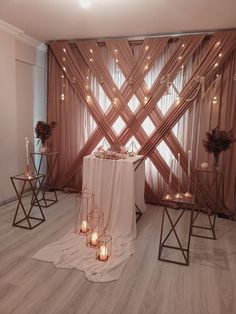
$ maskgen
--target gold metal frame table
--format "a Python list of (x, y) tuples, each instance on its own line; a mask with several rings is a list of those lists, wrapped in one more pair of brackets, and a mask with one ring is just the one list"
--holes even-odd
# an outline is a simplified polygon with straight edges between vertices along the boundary
[[(41, 171), (44, 156), (46, 158), (46, 162), (47, 168), (45, 178), (45, 183), (41, 188), (42, 196), (40, 200), (39, 201), (42, 207), (46, 208), (58, 202), (57, 194), (56, 191), (53, 180), (53, 171), (55, 167), (58, 157), (59, 153), (57, 152), (47, 152), (43, 153), (39, 152), (32, 152), (31, 154), (31, 158), (33, 162), (34, 168), (36, 173), (39, 174)], [(37, 167), (34, 157), (34, 156), (40, 156), (39, 163)], [(48, 198), (47, 195), (49, 193), (53, 193), (54, 198)]]
[[(31, 230), (46, 220), (41, 207), (38, 199), (38, 195), (40, 188), (44, 181), (46, 175), (39, 174), (28, 176), (24, 174), (21, 174), (10, 177), (12, 183), (18, 199), (18, 202), (15, 213), (12, 226), (16, 226), (17, 227)], [(27, 182), (32, 192), (32, 198), (35, 200), (30, 202), (30, 206), (28, 211), (22, 200), (27, 184)], [(32, 216), (32, 210), (35, 206), (40, 213), (41, 218)], [(18, 216), (20, 208), (22, 209), (23, 217), (17, 221)], [(16, 181), (24, 183), (17, 189)], [(32, 224), (32, 221), (37, 221), (37, 224)], [(26, 225), (22, 224), (26, 221)]]
[[(182, 198), (175, 198), (173, 194), (167, 199), (165, 194), (162, 199), (163, 207), (163, 212), (162, 217), (160, 238), (159, 245), (158, 260), (177, 264), (186, 266), (190, 265), (189, 264), (190, 240), (192, 231), (192, 225), (194, 205), (194, 196), (188, 198), (183, 196)], [(182, 218), (191, 209), (190, 215), (187, 234), (187, 244), (181, 243), (179, 235), (176, 229)], [(181, 252), (183, 257), (183, 262), (175, 259), (163, 258), (163, 249), (166, 248), (169, 250), (176, 251), (176, 250)], [(167, 241), (173, 233), (178, 245), (166, 244)], [(165, 226), (165, 216), (170, 224), (170, 229), (164, 230)], [(175, 221), (170, 212), (172, 211), (179, 212)]]

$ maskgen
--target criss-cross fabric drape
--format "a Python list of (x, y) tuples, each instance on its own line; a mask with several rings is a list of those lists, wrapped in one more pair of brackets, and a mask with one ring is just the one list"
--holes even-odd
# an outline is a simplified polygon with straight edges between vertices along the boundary
[[(192, 155), (192, 179), (194, 179), (194, 166), (202, 160), (205, 154), (200, 145), (206, 131), (217, 123), (223, 128), (228, 129), (229, 125), (233, 126), (230, 108), (235, 106), (235, 92), (233, 92), (233, 75), (235, 59), (236, 32), (223, 32), (210, 35), (190, 35), (177, 38), (147, 38), (142, 41), (114, 40), (107, 40), (102, 43), (94, 40), (67, 42), (53, 42), (49, 44), (49, 77), (48, 120), (55, 120), (59, 124), (51, 141), (52, 146), (61, 153), (56, 170), (56, 184), (60, 187), (69, 186), (79, 188), (81, 184), (81, 168), (83, 157), (93, 151), (104, 137), (112, 148), (128, 145), (132, 140), (136, 142), (140, 152), (146, 159), (146, 199), (152, 202), (158, 201), (165, 190), (169, 175), (171, 158), (174, 157), (173, 188), (177, 188), (179, 179), (183, 187), (186, 186), (187, 152), (190, 148)], [(226, 209), (233, 211), (233, 204), (235, 181), (235, 175), (230, 196), (225, 197)], [(229, 151), (222, 162), (232, 164), (235, 159), (235, 149)], [(176, 163), (178, 152), (181, 156), (182, 178), (176, 176)], [(212, 107), (212, 97), (216, 97), (214, 93), (218, 93), (220, 98), (218, 110)], [(225, 186), (233, 181), (226, 173)], [(236, 113), (234, 107), (231, 112)], [(228, 118), (232, 123), (227, 123)]]

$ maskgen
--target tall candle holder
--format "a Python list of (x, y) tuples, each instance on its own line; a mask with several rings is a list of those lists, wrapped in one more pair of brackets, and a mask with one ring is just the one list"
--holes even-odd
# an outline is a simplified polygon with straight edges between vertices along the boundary
[(74, 233), (86, 236), (88, 234), (89, 230), (88, 218), (88, 214), (91, 210), (93, 208), (94, 200), (94, 194), (91, 192), (85, 187), (77, 196), (76, 198), (75, 215), (75, 220)]
[(171, 199), (174, 197), (172, 196), (171, 195), (171, 189), (172, 175), (173, 161), (173, 157), (171, 160), (170, 171), (168, 185), (168, 189), (166, 195), (165, 194), (165, 199)]
[(184, 197), (188, 198), (192, 198), (193, 195), (190, 193), (190, 183), (191, 179), (190, 181), (190, 176), (188, 176), (188, 180), (187, 191), (184, 195)]
[(86, 241), (86, 245), (89, 247), (96, 248), (98, 247), (98, 239), (104, 231), (104, 214), (101, 210), (96, 207), (94, 207), (88, 214), (88, 221), (89, 231), (87, 235)]
[(180, 166), (181, 168), (180, 163), (180, 153), (178, 153), (178, 191), (175, 195), (176, 200), (177, 199), (179, 199), (183, 198), (183, 196), (180, 191), (180, 170), (181, 172)]
[(192, 194), (190, 192), (190, 180), (191, 182), (190, 178), (191, 172), (190, 166), (191, 156), (191, 152), (189, 149), (188, 154), (188, 178), (187, 191), (184, 195), (184, 197), (189, 198), (193, 197), (192, 196)]
[(26, 165), (25, 176), (29, 178), (30, 180), (32, 177), (32, 173), (30, 169), (29, 160), (29, 141), (27, 137), (25, 137), (25, 151)]
[(112, 238), (108, 233), (104, 232), (98, 239), (98, 244), (96, 252), (96, 258), (100, 261), (104, 262), (109, 261), (107, 260), (111, 257), (112, 247)]

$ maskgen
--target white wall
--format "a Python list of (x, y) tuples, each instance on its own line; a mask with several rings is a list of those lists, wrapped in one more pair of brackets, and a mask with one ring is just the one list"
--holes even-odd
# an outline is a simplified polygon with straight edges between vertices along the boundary
[(10, 33), (0, 28), (0, 67), (1, 71), (0, 80), (0, 204), (5, 202), (15, 196), (13, 188), (10, 181), (10, 176), (24, 172), (25, 168), (25, 137), (29, 137), (31, 151), (34, 151), (34, 125), (37, 120), (46, 120), (46, 50), (38, 47), (30, 42), (22, 41), (22, 37), (15, 33)]

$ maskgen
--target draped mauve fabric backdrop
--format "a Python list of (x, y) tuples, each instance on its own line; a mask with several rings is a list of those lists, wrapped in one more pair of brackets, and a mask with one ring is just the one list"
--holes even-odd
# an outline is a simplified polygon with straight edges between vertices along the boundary
[[(234, 122), (236, 117), (236, 31), (211, 34), (189, 35), (175, 37), (147, 38), (143, 40), (108, 40), (102, 41), (92, 40), (67, 42), (63, 41), (49, 43), (49, 60), (48, 121), (56, 121), (58, 125), (52, 138), (50, 145), (61, 154), (55, 172), (56, 185), (60, 188), (81, 189), (83, 157), (93, 152), (105, 139), (108, 145), (114, 148), (124, 145), (128, 147), (133, 140), (139, 152), (145, 156), (146, 180), (145, 200), (152, 202), (159, 202), (167, 187), (172, 157), (174, 166), (172, 184), (173, 188), (177, 188), (180, 179), (182, 188), (186, 190), (187, 154), (191, 149), (191, 177), (194, 182), (194, 168), (209, 157), (205, 152), (201, 142), (205, 136), (205, 132), (219, 125), (220, 129), (231, 130), (236, 136), (236, 126)], [(236, 144), (231, 149), (221, 154), (220, 165), (224, 172), (224, 188), (220, 211), (230, 213), (234, 212), (235, 202)], [(177, 156), (179, 152), (181, 156), (181, 176), (177, 175)], [(210, 200), (214, 206), (214, 194)]]

